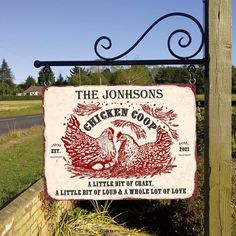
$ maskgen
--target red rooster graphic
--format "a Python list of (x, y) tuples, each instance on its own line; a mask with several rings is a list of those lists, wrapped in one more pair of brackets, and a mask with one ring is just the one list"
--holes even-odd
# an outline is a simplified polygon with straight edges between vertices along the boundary
[(114, 130), (110, 127), (104, 130), (98, 138), (94, 138), (81, 131), (79, 122), (76, 117), (72, 115), (67, 125), (65, 135), (61, 139), (63, 142), (67, 152), (70, 157), (71, 162), (71, 166), (75, 168), (79, 168), (88, 169), (96, 171), (106, 170), (115, 164), (116, 149), (113, 142)]
[(173, 169), (174, 165), (172, 165), (173, 159), (170, 152), (170, 147), (172, 143), (172, 140), (168, 132), (164, 130), (159, 126), (157, 129), (157, 134), (156, 141), (154, 142), (147, 143), (143, 145), (139, 146), (137, 143), (130, 135), (119, 132), (117, 135), (117, 141), (122, 142), (118, 151), (118, 159), (119, 173), (116, 173), (120, 176), (123, 172), (131, 176), (135, 176), (137, 177), (165, 173), (169, 173), (169, 171)]

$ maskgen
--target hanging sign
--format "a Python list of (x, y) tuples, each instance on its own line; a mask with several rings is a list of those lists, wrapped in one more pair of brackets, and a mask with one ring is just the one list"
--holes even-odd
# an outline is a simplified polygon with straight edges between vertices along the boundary
[(94, 86), (64, 87), (48, 87), (44, 92), (44, 119), (45, 127), (44, 131), (45, 145), (45, 169), (46, 185), (48, 193), (52, 198), (59, 199), (168, 199), (190, 198), (194, 193), (195, 189), (196, 159), (196, 136), (195, 97), (193, 85), (153, 85), (151, 86)]

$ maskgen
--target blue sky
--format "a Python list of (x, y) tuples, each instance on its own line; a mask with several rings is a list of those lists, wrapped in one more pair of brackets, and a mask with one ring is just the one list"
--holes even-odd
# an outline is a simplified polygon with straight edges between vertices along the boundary
[[(23, 83), (29, 74), (37, 79), (39, 69), (33, 67), (33, 62), (38, 59), (41, 60), (97, 60), (94, 50), (94, 44), (97, 38), (103, 35), (109, 36), (111, 38), (113, 45), (109, 52), (100, 51), (103, 55), (112, 57), (127, 50), (155, 20), (167, 13), (176, 12), (184, 12), (196, 17), (201, 23), (203, 20), (203, 5), (202, 0), (167, 0), (163, 1), (159, 0), (118, 0), (44, 0), (36, 1), (30, 0), (0, 0), (1, 7), (0, 14), (1, 29), (0, 46), (0, 61), (5, 58), (15, 77), (15, 83)], [(167, 39), (170, 33), (178, 28), (189, 29), (193, 39), (193, 45), (186, 51), (175, 49), (185, 55), (195, 49), (199, 42), (200, 37), (196, 28), (192, 23), (178, 17), (175, 17), (164, 21), (154, 28), (138, 46), (128, 55), (123, 58), (128, 60), (137, 59), (162, 59), (171, 58), (167, 49)], [(69, 75), (70, 67), (51, 67), (57, 78), (60, 72), (63, 76)], [(232, 0), (233, 4), (233, 23), (236, 19), (236, 2)], [(233, 64), (236, 65), (236, 49), (233, 44)], [(233, 26), (233, 43), (236, 39), (236, 31), (234, 23)], [(200, 53), (199, 58), (203, 55)]]

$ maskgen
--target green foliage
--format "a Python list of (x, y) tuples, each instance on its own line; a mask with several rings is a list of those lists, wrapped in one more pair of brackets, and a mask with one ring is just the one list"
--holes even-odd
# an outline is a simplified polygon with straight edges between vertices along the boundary
[(14, 77), (9, 66), (8, 65), (5, 59), (3, 59), (0, 69), (0, 82), (7, 82), (9, 84), (13, 84)]
[(87, 69), (80, 67), (75, 66), (75, 67), (70, 70), (70, 75), (66, 78), (68, 78), (67, 83), (69, 85), (79, 86), (80, 85), (109, 85), (111, 80), (111, 73), (109, 69), (101, 69), (98, 67), (92, 67), (89, 69)]
[(102, 73), (105, 78), (106, 78), (110, 85), (111, 83), (112, 77), (112, 73), (110, 69), (106, 68), (103, 70), (102, 69)]
[(180, 83), (188, 83), (189, 79), (189, 74), (186, 67), (169, 67), (171, 66), (166, 67), (162, 66), (163, 67), (155, 68), (155, 76), (154, 78), (156, 83), (159, 84)]
[(196, 81), (196, 90), (197, 94), (204, 94), (205, 90), (205, 82), (206, 84), (205, 80), (204, 71), (205, 70), (204, 66), (200, 65), (201, 66), (197, 66), (196, 69), (195, 75)]
[(236, 67), (234, 66), (232, 66), (232, 93), (236, 93)]
[(65, 80), (64, 79), (62, 75), (61, 74), (60, 72), (59, 76), (56, 81), (55, 84), (56, 85), (58, 86), (67, 85), (67, 81)]
[(89, 77), (90, 73), (87, 69), (76, 66), (70, 70), (70, 74), (67, 78), (67, 84), (70, 85), (78, 86), (79, 85), (91, 85), (91, 78)]
[[(204, 132), (205, 128), (204, 119), (204, 108), (199, 108), (198, 106), (197, 111), (197, 148), (199, 156), (204, 154)], [(232, 157), (235, 158), (236, 158), (236, 107), (232, 107)]]
[(102, 72), (98, 71), (98, 72), (91, 73), (90, 78), (91, 84), (94, 85), (109, 85), (110, 83), (109, 78), (106, 77)]
[(236, 158), (236, 107), (233, 107), (232, 110), (232, 154), (233, 158)]
[(99, 214), (108, 214), (109, 210), (110, 207), (113, 201), (114, 200), (108, 200), (104, 201), (104, 204), (98, 204), (102, 201), (92, 200), (90, 201), (93, 206), (96, 213)]
[[(144, 65), (135, 65), (131, 66), (114, 66), (110, 69), (93, 66), (91, 67), (83, 67), (75, 66), (70, 70), (70, 74), (65, 80), (60, 73), (55, 83), (55, 77), (52, 71), (49, 77), (50, 85), (72, 85), (76, 86), (83, 85), (107, 85), (111, 84), (115, 85), (122, 84), (141, 84), (166, 84), (175, 83), (179, 84), (184, 83), (189, 83), (190, 74), (189, 74), (187, 66), (180, 66), (176, 67), (166, 66), (162, 66), (148, 67)], [(17, 86), (12, 82), (14, 78), (10, 69), (4, 58), (0, 70), (0, 95), (12, 95), (25, 89), (31, 85), (35, 84), (36, 81), (30, 76), (26, 79), (25, 83)], [(201, 66), (196, 66), (196, 71), (194, 74), (196, 81), (197, 94), (204, 94), (205, 79), (204, 76), (204, 67), (200, 65)], [(47, 83), (45, 74), (41, 68), (37, 80), (37, 84), (41, 86)], [(235, 66), (232, 66), (232, 92), (236, 94), (236, 70)]]
[(1, 161), (0, 182), (0, 208), (31, 185), (38, 179), (42, 176), (43, 172), (43, 143), (42, 128), (40, 127), (22, 131), (16, 130), (12, 130), (11, 134), (7, 136), (0, 136), (0, 157)]
[(90, 66), (89, 73), (90, 81), (91, 85), (109, 85), (110, 83), (111, 77), (111, 73), (109, 69), (100, 67), (98, 66), (92, 66), (91, 68)]
[[(174, 67), (166, 66), (168, 67), (161, 66), (163, 67), (153, 67), (150, 72), (151, 72), (153, 78), (156, 84), (168, 84), (172, 83), (181, 84), (189, 83), (190, 77), (190, 75), (186, 66), (178, 67)], [(200, 94), (204, 93), (204, 78), (203, 67), (201, 66), (196, 66), (196, 72), (194, 73), (194, 77), (196, 80), (197, 93)]]
[(7, 83), (3, 81), (1, 82), (0, 83), (0, 95), (4, 96), (4, 95), (8, 94), (12, 94), (11, 90), (11, 86)]
[(135, 65), (128, 68), (121, 68), (115, 71), (112, 76), (112, 84), (118, 85), (119, 84), (139, 85), (151, 84), (155, 83), (154, 82), (151, 76), (147, 67), (142, 65)]
[(197, 114), (196, 112), (197, 120), (197, 151), (199, 155), (203, 155), (204, 153), (204, 132), (205, 128), (203, 127), (205, 127), (204, 120), (204, 108), (197, 107)]
[(15, 86), (16, 87), (13, 82), (14, 78), (14, 77), (5, 59), (4, 58), (0, 67), (0, 95), (13, 94), (14, 94), (15, 90)]
[(196, 192), (194, 197), (190, 199), (172, 201), (171, 206), (170, 204), (171, 210), (171, 219), (174, 224), (176, 235), (180, 235), (199, 236), (204, 235), (204, 159), (200, 156), (197, 161), (198, 166), (197, 173), (197, 187)]
[(31, 86), (36, 85), (36, 81), (32, 76), (28, 76), (24, 84), (24, 89), (26, 89), (30, 87)]
[(44, 86), (45, 84), (48, 85), (48, 84), (53, 85), (55, 84), (55, 77), (53, 71), (50, 72), (49, 77), (48, 79), (47, 76), (44, 72), (43, 69), (44, 68), (40, 69), (37, 81), (37, 84), (40, 86)]

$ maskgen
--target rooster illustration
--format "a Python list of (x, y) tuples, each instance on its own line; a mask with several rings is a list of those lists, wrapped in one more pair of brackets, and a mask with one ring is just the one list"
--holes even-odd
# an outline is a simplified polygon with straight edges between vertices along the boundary
[(172, 140), (168, 132), (164, 130), (159, 126), (157, 129), (156, 141), (147, 143), (140, 146), (138, 144), (130, 135), (119, 132), (117, 135), (117, 142), (120, 140), (121, 144), (118, 151), (118, 163), (120, 171), (118, 172), (127, 172), (131, 175), (136, 176), (142, 176), (153, 175), (162, 173), (166, 173), (175, 166), (171, 165), (172, 161), (173, 161), (171, 155), (170, 151), (170, 147), (172, 143)]
[(94, 138), (88, 135), (80, 129), (80, 124), (76, 117), (72, 115), (67, 125), (65, 135), (61, 139), (63, 142), (67, 152), (70, 157), (71, 161), (71, 165), (76, 168), (78, 167), (81, 168), (95, 170), (95, 171), (99, 170), (103, 170), (111, 168), (115, 163), (116, 150), (113, 142), (114, 130), (110, 127), (104, 130), (98, 138)]

